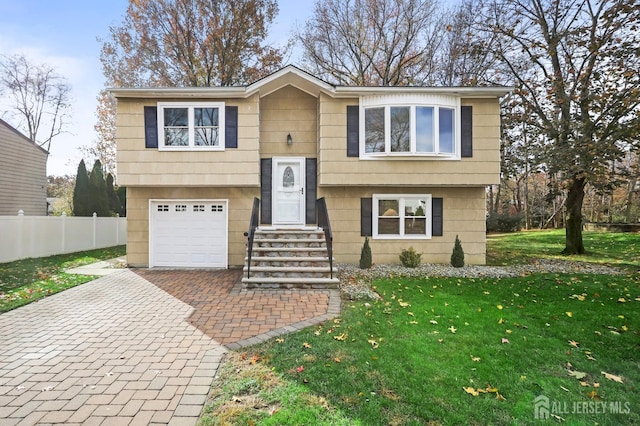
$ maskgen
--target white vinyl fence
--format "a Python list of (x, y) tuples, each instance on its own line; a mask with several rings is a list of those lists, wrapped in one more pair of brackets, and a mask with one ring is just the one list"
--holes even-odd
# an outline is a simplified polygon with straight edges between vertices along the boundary
[(126, 244), (127, 225), (126, 218), (111, 217), (84, 217), (48, 216), (25, 216), (20, 213), (16, 216), (0, 216), (0, 263), (22, 259), (40, 257), (108, 247)]

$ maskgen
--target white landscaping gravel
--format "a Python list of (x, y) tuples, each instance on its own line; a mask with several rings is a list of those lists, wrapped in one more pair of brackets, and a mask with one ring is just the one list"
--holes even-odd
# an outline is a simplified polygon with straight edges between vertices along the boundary
[(353, 264), (337, 264), (338, 275), (340, 282), (339, 288), (346, 297), (353, 300), (362, 299), (377, 299), (377, 295), (371, 288), (371, 280), (392, 276), (413, 277), (417, 278), (424, 277), (453, 277), (476, 278), (495, 278), (524, 276), (534, 273), (574, 273), (619, 275), (629, 273), (626, 271), (608, 266), (588, 263), (558, 260), (538, 259), (529, 264), (506, 266), (490, 266), (468, 265), (461, 268), (456, 268), (446, 264), (422, 264), (416, 268), (407, 268), (397, 264), (374, 265), (371, 269), (364, 270)]

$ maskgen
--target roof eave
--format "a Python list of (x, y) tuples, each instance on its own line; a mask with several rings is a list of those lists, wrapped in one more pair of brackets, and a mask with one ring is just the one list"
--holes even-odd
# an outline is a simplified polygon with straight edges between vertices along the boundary
[(364, 96), (386, 94), (411, 93), (434, 94), (446, 95), (469, 98), (498, 98), (506, 95), (512, 92), (515, 88), (506, 86), (492, 87), (420, 87), (404, 86), (382, 87), (379, 86), (371, 87), (338, 86), (334, 90), (336, 97), (357, 96)]

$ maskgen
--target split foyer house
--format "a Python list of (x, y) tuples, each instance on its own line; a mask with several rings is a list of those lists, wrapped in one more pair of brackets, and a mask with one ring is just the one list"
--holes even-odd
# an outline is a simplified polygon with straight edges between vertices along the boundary
[(47, 207), (46, 188), (47, 184), (46, 167), (48, 152), (26, 136), (0, 118), (0, 215), (16, 216), (21, 209), (26, 216), (47, 216)]
[[(135, 267), (225, 267), (247, 265), (246, 258), (253, 255), (245, 282), (257, 281), (271, 266), (273, 282), (291, 277), (326, 277), (327, 259), (348, 263), (358, 263), (365, 236), (369, 236), (374, 263), (396, 263), (401, 250), (413, 245), (425, 262), (448, 263), (456, 235), (462, 240), (467, 264), (485, 264), (485, 186), (499, 183), (499, 98), (510, 90), (502, 87), (351, 87), (331, 85), (294, 66), (289, 66), (248, 86), (187, 88), (122, 88), (110, 90), (117, 99), (117, 155), (119, 184), (127, 186), (128, 214), (128, 263)], [(308, 259), (296, 262), (297, 255)]]

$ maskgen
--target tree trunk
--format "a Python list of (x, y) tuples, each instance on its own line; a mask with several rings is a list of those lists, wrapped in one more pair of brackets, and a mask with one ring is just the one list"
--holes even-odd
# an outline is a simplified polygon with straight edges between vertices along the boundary
[(633, 197), (636, 184), (637, 180), (636, 179), (632, 179), (629, 181), (627, 197), (626, 199), (625, 218), (626, 223), (631, 223), (632, 219), (631, 220), (631, 216), (633, 201)]
[(568, 192), (566, 205), (567, 209), (566, 226), (566, 244), (562, 254), (574, 255), (572, 254), (584, 254), (585, 250), (582, 237), (582, 226), (583, 224), (582, 209), (585, 192), (584, 192), (586, 181), (584, 177), (574, 177)]

